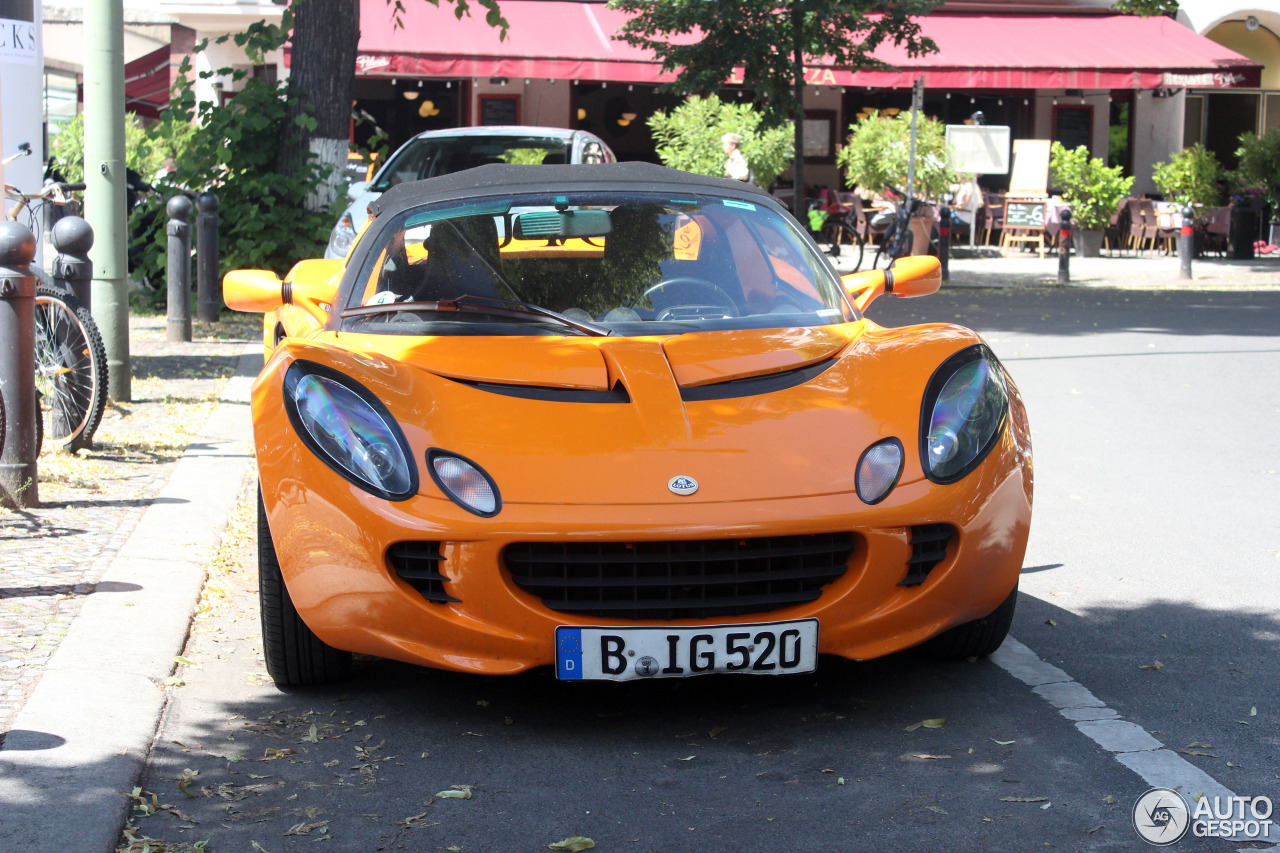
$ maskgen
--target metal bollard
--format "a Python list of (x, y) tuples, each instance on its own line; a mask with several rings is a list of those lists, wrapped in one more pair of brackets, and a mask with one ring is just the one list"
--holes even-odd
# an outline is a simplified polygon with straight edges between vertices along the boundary
[(59, 251), (53, 262), (51, 273), (55, 282), (69, 287), (79, 301), (87, 310), (91, 310), (91, 289), (93, 270), (88, 254), (93, 245), (94, 235), (90, 223), (78, 216), (64, 216), (53, 227), (51, 236), (52, 244)]
[(37, 465), (36, 420), (39, 416), (36, 405), (34, 325), (34, 302), (36, 279), (30, 265), (36, 254), (36, 238), (25, 225), (14, 221), (2, 221), (0, 225), (0, 392), (3, 396), (6, 436), (0, 461), (0, 505), (18, 508), (39, 507)]
[(1194, 252), (1193, 240), (1194, 236), (1194, 211), (1189, 203), (1182, 209), (1182, 222), (1179, 239), (1179, 255), (1180, 261), (1179, 280), (1192, 280), (1192, 256)]
[(217, 211), (219, 203), (216, 194), (205, 192), (198, 195), (196, 200), (197, 216), (197, 318), (203, 322), (218, 322), (222, 303), (221, 280), (218, 275), (219, 267), (218, 221)]
[(1059, 282), (1066, 283), (1070, 281), (1070, 258), (1072, 247), (1072, 213), (1070, 209), (1064, 209), (1061, 214), (1061, 225), (1059, 237), (1059, 261), (1058, 278)]
[(191, 259), (190, 255), (192, 202), (182, 194), (174, 196), (167, 202), (166, 211), (170, 219), (167, 225), (167, 342), (190, 342), (192, 338), (191, 305)]
[(952, 224), (952, 212), (949, 206), (943, 205), (940, 210), (938, 249), (938, 255), (941, 267), (941, 280), (945, 282), (949, 281), (949, 260)]

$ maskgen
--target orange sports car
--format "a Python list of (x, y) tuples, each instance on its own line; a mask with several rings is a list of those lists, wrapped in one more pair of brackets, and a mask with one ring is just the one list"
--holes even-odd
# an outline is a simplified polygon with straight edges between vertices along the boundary
[(393, 188), (375, 203), (372, 217), (346, 259), (302, 261), (283, 281), (268, 271), (232, 271), (223, 286), (230, 307), (265, 313), (266, 364), (254, 387), (252, 406), (261, 485), (259, 536), (262, 625), (268, 671), (279, 685), (316, 684), (345, 674), (353, 651), (457, 671), (498, 674), (551, 665), (562, 679), (630, 680), (721, 673), (776, 675), (813, 671), (822, 653), (863, 660), (915, 646), (952, 658), (988, 654), (1002, 643), (1011, 622), (1031, 516), (1032, 466), (1028, 421), (1016, 386), (980, 336), (946, 323), (884, 329), (863, 315), (880, 295), (919, 296), (938, 289), (938, 261), (927, 257), (841, 278), (802, 228), (768, 195), (745, 184), (635, 163), (538, 167), (493, 165)]

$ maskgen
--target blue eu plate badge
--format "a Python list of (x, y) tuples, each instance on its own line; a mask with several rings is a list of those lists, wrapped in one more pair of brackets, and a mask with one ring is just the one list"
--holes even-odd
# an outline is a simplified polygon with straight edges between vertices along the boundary
[(583, 679), (582, 656), (582, 632), (580, 628), (560, 627), (557, 630), (557, 645), (558, 649), (557, 660), (558, 678), (562, 680), (579, 680)]

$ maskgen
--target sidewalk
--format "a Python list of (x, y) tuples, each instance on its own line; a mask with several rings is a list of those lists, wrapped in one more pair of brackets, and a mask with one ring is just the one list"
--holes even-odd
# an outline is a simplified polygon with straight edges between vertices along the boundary
[(189, 344), (164, 344), (164, 317), (131, 320), (134, 401), (111, 409), (96, 437), (96, 449), (73, 456), (46, 453), (40, 460), (40, 508), (0, 513), (0, 629), (0, 667), (4, 672), (3, 738), (0, 755), (0, 849), (102, 851), (113, 850), (128, 806), (126, 798), (144, 761), (165, 697), (164, 681), (181, 650), (204, 577), (204, 569), (253, 461), (247, 391), (262, 362), (254, 318), (244, 317), (196, 331), (220, 334)]
[[(1070, 287), (1115, 287), (1139, 289), (1234, 289), (1252, 290), (1280, 288), (1280, 256), (1267, 256), (1248, 261), (1208, 258), (1193, 260), (1191, 281), (1180, 281), (1178, 256), (1154, 255), (1141, 257), (1126, 256), (1070, 259)], [(1009, 257), (985, 256), (995, 250), (988, 246), (982, 257), (963, 257), (970, 252), (965, 246), (959, 246), (950, 262), (950, 279), (943, 287), (991, 287), (1006, 288), (1058, 286), (1059, 258), (1051, 252), (1042, 259), (1029, 252), (1018, 252)], [(869, 247), (864, 257), (861, 269), (865, 272), (874, 258), (874, 247)], [(837, 270), (850, 272), (851, 258), (836, 259)]]

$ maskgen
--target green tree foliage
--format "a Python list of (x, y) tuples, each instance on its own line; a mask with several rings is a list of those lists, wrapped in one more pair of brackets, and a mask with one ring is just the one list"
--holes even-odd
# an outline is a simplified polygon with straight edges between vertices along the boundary
[[(244, 82), (244, 86), (227, 105), (196, 101), (187, 59), (171, 93), (170, 108), (161, 121), (146, 128), (147, 137), (158, 147), (185, 137), (185, 143), (176, 153), (177, 170), (156, 193), (142, 200), (131, 216), (131, 230), (143, 250), (139, 272), (154, 283), (164, 282), (166, 261), (165, 204), (180, 189), (215, 192), (219, 201), (220, 274), (236, 268), (262, 268), (284, 273), (298, 260), (320, 256), (337, 211), (306, 209), (305, 200), (325, 178), (326, 168), (311, 160), (288, 176), (275, 172), (275, 157), (280, 141), (314, 120), (305, 114), (287, 122), (285, 84), (271, 84), (230, 67), (201, 73), (204, 77), (222, 74)], [(247, 32), (219, 39), (220, 44), (232, 38), (252, 59), (283, 44), (289, 33), (290, 13), (286, 10), (281, 26), (257, 22)], [(196, 52), (206, 49), (207, 42), (197, 45)]]
[(609, 6), (635, 15), (614, 37), (653, 52), (663, 62), (663, 70), (678, 75), (662, 89), (684, 95), (719, 91), (742, 68), (742, 85), (752, 93), (768, 127), (781, 124), (796, 112), (795, 86), (803, 81), (803, 67), (795, 62), (796, 47), (809, 63), (824, 56), (835, 67), (851, 70), (888, 67), (871, 55), (884, 42), (903, 44), (912, 57), (936, 51), (936, 45), (921, 34), (919, 23), (910, 17), (928, 14), (936, 0), (737, 0), (731, 3), (702, 0), (610, 0)]
[(1111, 7), (1113, 12), (1144, 17), (1163, 15), (1173, 16), (1177, 13), (1179, 5), (1177, 0), (1116, 0)]
[[(178, 158), (195, 131), (194, 127), (175, 128), (169, 135), (162, 135), (148, 130), (134, 114), (127, 114), (125, 123), (126, 165), (147, 180), (159, 170), (167, 158)], [(83, 182), (84, 140), (83, 113), (60, 125), (51, 143), (52, 152), (68, 182)]]
[(1220, 204), (1223, 170), (1215, 155), (1197, 143), (1174, 154), (1168, 162), (1155, 164), (1152, 179), (1163, 194), (1182, 205), (1191, 204), (1196, 208), (1198, 217), (1204, 208)]
[[(848, 186), (857, 187), (868, 193), (883, 193), (888, 186), (905, 192), (908, 181), (910, 146), (910, 114), (906, 112), (887, 117), (873, 110), (867, 117), (850, 126), (850, 137), (837, 153), (837, 163), (844, 172)], [(944, 122), (920, 115), (917, 124), (917, 143), (915, 196), (938, 201), (958, 180), (958, 174), (950, 167), (950, 156), (946, 141)]]
[(763, 115), (749, 104), (723, 102), (717, 95), (706, 97), (691, 96), (669, 112), (657, 111), (647, 121), (657, 146), (657, 153), (663, 164), (669, 167), (700, 174), (723, 177), (725, 161), (721, 140), (724, 134), (734, 132), (742, 137), (741, 149), (760, 186), (768, 188), (788, 166), (794, 155), (790, 129), (763, 127)]
[(1101, 158), (1092, 158), (1087, 145), (1068, 150), (1056, 140), (1051, 147), (1050, 171), (1053, 181), (1061, 186), (1064, 200), (1071, 205), (1075, 226), (1086, 231), (1106, 228), (1120, 201), (1128, 195), (1134, 181), (1133, 177), (1123, 177), (1121, 166), (1107, 167)]
[(1236, 153), (1239, 160), (1239, 181), (1243, 186), (1262, 188), (1273, 211), (1280, 211), (1280, 129), (1272, 129), (1261, 137), (1251, 133), (1242, 134), (1239, 139), (1240, 146)]

